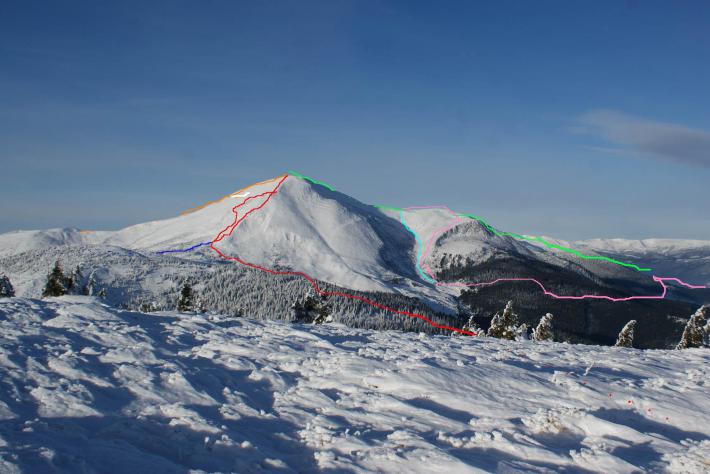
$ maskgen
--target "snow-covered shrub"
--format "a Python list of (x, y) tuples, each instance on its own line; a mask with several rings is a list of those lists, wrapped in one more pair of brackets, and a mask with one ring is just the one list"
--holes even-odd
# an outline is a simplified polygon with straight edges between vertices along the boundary
[(518, 316), (513, 311), (513, 305), (512, 301), (509, 301), (506, 306), (502, 314), (496, 313), (492, 320), (491, 325), (488, 331), (487, 335), (493, 337), (511, 340), (515, 340), (516, 336), (516, 331), (518, 327)]
[(294, 321), (304, 323), (321, 324), (332, 321), (331, 313), (332, 309), (328, 303), (326, 296), (315, 294), (311, 287), (302, 301), (297, 301), (292, 305)]
[(696, 311), (689, 319), (685, 327), (681, 340), (676, 347), (676, 349), (681, 349), (702, 347), (706, 338), (705, 330), (704, 326), (707, 307), (703, 306)]
[(76, 294), (88, 294), (88, 291), (86, 287), (83, 274), (80, 266), (77, 265), (69, 278), (70, 284), (70, 289), (74, 291), (71, 291)]
[(637, 322), (636, 320), (630, 320), (622, 329), (618, 336), (617, 340), (615, 344), (616, 347), (625, 347), (629, 348), (633, 347), (634, 330)]
[[(485, 335), (485, 331), (477, 325), (474, 319), (474, 315), (470, 315), (470, 316), (466, 324), (465, 323), (461, 330), (472, 332), (478, 337)], [(454, 334), (460, 334), (458, 333), (451, 333)]]
[(14, 289), (9, 279), (5, 274), (0, 277), (0, 298), (7, 297), (14, 297), (15, 295)]
[(551, 313), (547, 313), (541, 318), (539, 323), (533, 331), (532, 335), (532, 339), (539, 342), (544, 341), (553, 341), (553, 329), (552, 322), (553, 316)]
[(517, 326), (515, 339), (519, 341), (525, 340), (529, 340), (530, 339), (529, 334), (529, 330), (530, 328), (528, 324), (524, 323), (522, 323), (518, 327)]

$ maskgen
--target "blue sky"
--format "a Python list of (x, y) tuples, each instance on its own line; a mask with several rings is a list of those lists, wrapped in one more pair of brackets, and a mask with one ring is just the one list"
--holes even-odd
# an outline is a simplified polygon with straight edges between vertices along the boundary
[(109, 229), (174, 215), (185, 209), (291, 169), (330, 183), (364, 202), (396, 206), (443, 204), (484, 217), (501, 230), (571, 239), (601, 237), (660, 237), (710, 239), (710, 6), (709, 2), (595, 1), (388, 2), (331, 0), (320, 2), (92, 2), (1, 2), (0, 12), (0, 231), (54, 227)]

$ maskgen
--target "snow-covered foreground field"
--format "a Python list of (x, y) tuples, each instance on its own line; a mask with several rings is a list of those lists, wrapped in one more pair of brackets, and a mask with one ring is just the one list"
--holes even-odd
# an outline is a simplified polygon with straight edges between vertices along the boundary
[(649, 351), (557, 344), (510, 343), (484, 338), (448, 337), (358, 330), (337, 326), (303, 326), (190, 314), (146, 314), (116, 310), (84, 296), (48, 300), (0, 299), (0, 472), (165, 472), (210, 471), (235, 472), (385, 471), (392, 472), (638, 472), (642, 471), (707, 472), (710, 467), (710, 386), (708, 379), (709, 350)]

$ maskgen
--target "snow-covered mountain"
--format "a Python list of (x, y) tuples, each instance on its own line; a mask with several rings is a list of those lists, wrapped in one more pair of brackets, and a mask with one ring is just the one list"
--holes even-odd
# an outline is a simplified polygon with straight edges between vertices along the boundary
[[(648, 314), (649, 324), (656, 325), (692, 314), (692, 306), (710, 301), (710, 291), (689, 292), (670, 282), (668, 297), (678, 303), (659, 302), (644, 308), (634, 303), (610, 306), (594, 302), (582, 305), (566, 304), (561, 306), (541, 292), (540, 287), (522, 282), (485, 287), (461, 300), (462, 288), (448, 284), (525, 277), (541, 280), (549, 290), (565, 295), (600, 294), (622, 297), (659, 294), (661, 287), (651, 279), (652, 275), (604, 261), (589, 261), (537, 241), (498, 235), (481, 222), (464, 217), (444, 207), (394, 210), (367, 205), (339, 192), (297, 176), (282, 176), (239, 190), (176, 217), (135, 225), (116, 231), (81, 231), (74, 229), (12, 232), (0, 235), (0, 273), (6, 273), (14, 283), (19, 296), (38, 297), (52, 261), (60, 259), (67, 269), (79, 265), (110, 290), (110, 302), (134, 305), (139, 301), (162, 300), (187, 278), (217, 294), (218, 283), (206, 283), (232, 258), (268, 270), (291, 271), (345, 289), (367, 292), (382, 292), (420, 300), (439, 313), (459, 314), (462, 301), (477, 315), (486, 318), (498, 310), (503, 299), (521, 300), (523, 320), (536, 321), (548, 306), (567, 314), (569, 340), (584, 340), (604, 326), (606, 332), (596, 342), (607, 342), (627, 315), (640, 311)], [(605, 256), (649, 266), (661, 276), (676, 276), (693, 283), (710, 283), (710, 242), (653, 240), (637, 243), (617, 240), (564, 243), (548, 239), (552, 243), (577, 248), (587, 254)], [(667, 342), (649, 341), (654, 348)]]
[(500, 472), (706, 473), (710, 447), (710, 400), (707, 396), (710, 349), (638, 352), (632, 349), (508, 341), (486, 338), (428, 336), (396, 331), (365, 331), (337, 325), (298, 325), (221, 316), (165, 312), (148, 314), (111, 308), (92, 298), (70, 296), (46, 300), (0, 299), (0, 473), (148, 472)]
[[(238, 218), (253, 211), (239, 226), (238, 230), (217, 244), (224, 252), (258, 265), (296, 269), (319, 279), (359, 290), (393, 291), (391, 280), (400, 278), (422, 281), (415, 257), (420, 257), (425, 244), (431, 243), (424, 261), (423, 269), (437, 271), (443, 256), (468, 258), (477, 264), (503, 256), (514, 255), (563, 267), (575, 267), (606, 277), (635, 277), (623, 268), (605, 263), (583, 262), (568, 253), (554, 251), (535, 243), (495, 235), (479, 222), (460, 218), (447, 209), (408, 209), (400, 214), (364, 204), (350, 197), (302, 179), (290, 176), (283, 181), (274, 197), (270, 195), (281, 178), (265, 181), (249, 188), (248, 192), (235, 192), (200, 208), (177, 217), (135, 225), (116, 231), (81, 231), (74, 229), (52, 229), (44, 231), (19, 231), (0, 234), (0, 257), (51, 247), (84, 245), (113, 246), (147, 253), (185, 248), (212, 241), (235, 220), (234, 206), (247, 199), (236, 211)], [(570, 243), (548, 239), (553, 242), (595, 254), (653, 261), (666, 273), (681, 273), (692, 281), (710, 282), (710, 241), (692, 241), (657, 239), (631, 241), (618, 239), (581, 241)], [(422, 243), (416, 241), (412, 229), (421, 237)], [(406, 217), (406, 227), (400, 222)], [(431, 237), (433, 242), (423, 242)]]
[[(395, 220), (389, 218), (373, 207), (300, 179), (293, 178), (285, 180), (268, 205), (264, 205), (279, 180), (271, 181), (249, 188), (248, 200), (236, 211), (239, 217), (254, 212), (239, 225), (238, 231), (215, 245), (226, 254), (237, 256), (251, 263), (271, 268), (278, 267), (296, 269), (322, 280), (360, 290), (392, 291), (392, 285), (388, 281), (401, 276), (415, 276), (409, 256), (414, 240), (410, 233)], [(151, 254), (158, 251), (179, 249), (214, 240), (222, 230), (235, 220), (234, 206), (244, 201), (244, 194), (239, 197), (229, 197), (192, 212), (173, 218), (135, 225), (115, 232), (83, 232), (71, 229), (57, 229), (46, 231), (14, 232), (0, 235), (1, 257), (48, 247), (88, 245), (119, 247)], [(219, 255), (212, 253), (214, 260), (220, 260)]]
[(658, 274), (667, 275), (673, 275), (686, 280), (710, 287), (710, 240), (656, 239), (632, 240), (620, 239), (594, 239), (571, 243), (576, 248), (588, 250), (603, 255), (615, 255), (631, 261), (643, 262), (643, 264), (652, 267)]

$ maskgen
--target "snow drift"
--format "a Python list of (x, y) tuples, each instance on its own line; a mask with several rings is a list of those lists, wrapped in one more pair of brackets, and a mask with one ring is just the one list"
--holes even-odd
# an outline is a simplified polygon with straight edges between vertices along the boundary
[(114, 309), (87, 297), (65, 297), (43, 301), (17, 298), (0, 300), (0, 472), (184, 472), (188, 470), (232, 472), (312, 472), (334, 470), (349, 472), (637, 472), (642, 471), (703, 472), (710, 454), (710, 401), (707, 396), (710, 350), (656, 351), (504, 341), (482, 338), (427, 336), (388, 331), (374, 332), (335, 326), (304, 326), (220, 316), (167, 313), (148, 314)]

